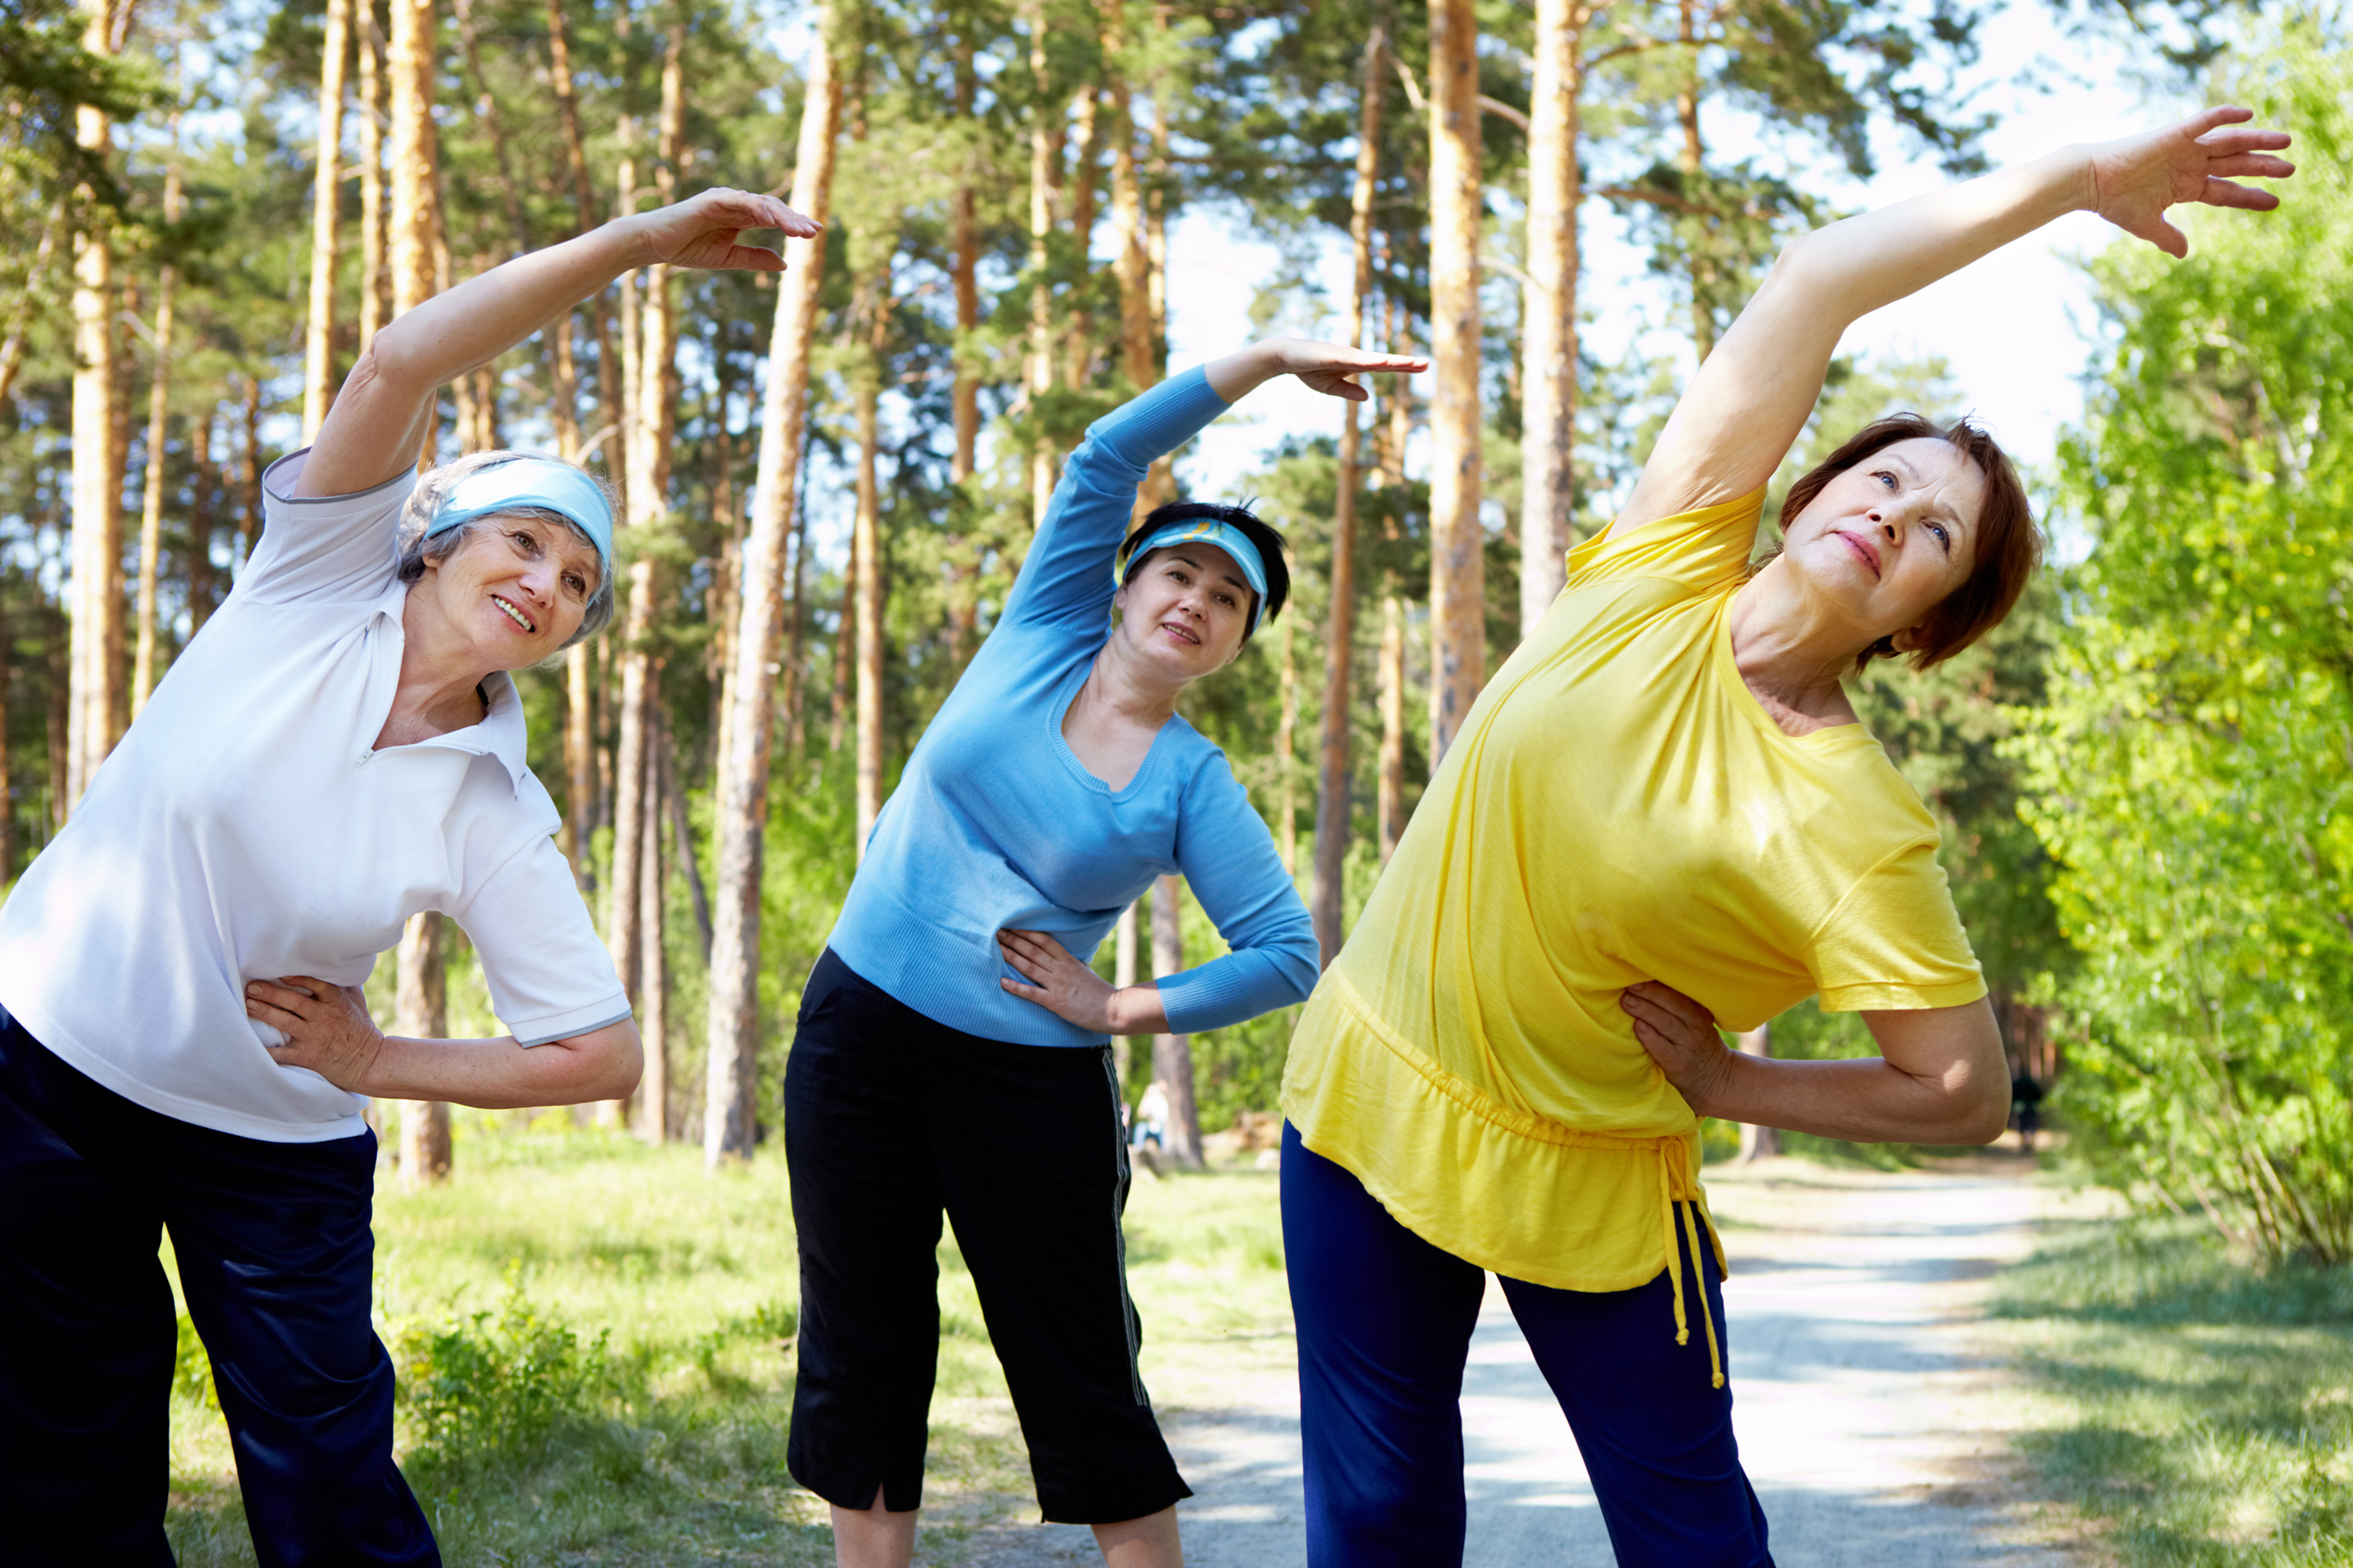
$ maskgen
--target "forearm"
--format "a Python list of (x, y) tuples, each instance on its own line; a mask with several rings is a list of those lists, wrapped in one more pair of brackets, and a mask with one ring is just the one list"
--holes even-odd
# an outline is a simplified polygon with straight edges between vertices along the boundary
[(1156, 984), (1146, 983), (1113, 991), (1107, 1005), (1110, 1026), (1106, 1032), (1114, 1035), (1162, 1034), (1170, 1032), (1164, 1002)]
[(1826, 322), (1841, 328), (1871, 311), (1905, 297), (2066, 214), (2095, 205), (2091, 147), (2070, 144), (2034, 161), (1835, 223), (1802, 237), (1786, 249), (1777, 282), (1800, 293), (1806, 307)]
[(1268, 381), (1286, 372), (1281, 339), (1253, 344), (1208, 363), (1202, 369), (1210, 389), (1228, 404), (1235, 403)]
[(633, 1091), (642, 1070), (642, 1047), (634, 1024), (625, 1022), (581, 1037), (525, 1047), (512, 1038), (450, 1040), (386, 1037), (353, 1091), (379, 1098), (447, 1101), (491, 1110), (577, 1103), (622, 1098)]
[(2005, 1117), (2008, 1087), (1979, 1080), (1985, 1076), (1964, 1069), (1936, 1074), (1908, 1072), (1880, 1058), (1833, 1061), (1775, 1060), (1726, 1051), (1698, 1099), (1684, 1091), (1697, 1114), (1860, 1142), (1982, 1143), (1999, 1135)]
[(379, 331), (371, 344), (377, 376), (389, 386), (427, 393), (491, 361), (523, 340), (560, 312), (603, 289), (626, 270), (647, 264), (649, 258), (642, 225), (625, 216), (570, 240), (516, 258), (476, 276), (401, 314)]

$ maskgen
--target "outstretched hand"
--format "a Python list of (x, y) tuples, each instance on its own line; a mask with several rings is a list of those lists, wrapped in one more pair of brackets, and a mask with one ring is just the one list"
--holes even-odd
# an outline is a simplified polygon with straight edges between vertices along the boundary
[(2092, 206), (2103, 217), (2178, 258), (2188, 254), (2187, 237), (2164, 216), (2167, 207), (2183, 202), (2260, 211), (2275, 209), (2280, 199), (2271, 192), (2237, 184), (2235, 177), (2285, 178), (2295, 173), (2294, 164), (2274, 154), (2291, 144), (2287, 133), (2248, 126), (2253, 111), (2235, 106), (2218, 106), (2170, 127), (2096, 145), (2091, 152)]
[(1729, 1055), (1718, 1033), (1713, 1015), (1696, 1001), (1661, 983), (1649, 980), (1621, 991), (1620, 1005), (1632, 1018), (1636, 1038), (1695, 1113), (1705, 1116), (1715, 1086), (1722, 1078)]
[(781, 228), (789, 237), (812, 238), (824, 227), (774, 197), (729, 188), (712, 188), (684, 201), (637, 216), (641, 237), (654, 261), (691, 268), (781, 271), (786, 267), (782, 256), (774, 248), (740, 244), (738, 237), (744, 230)]
[(1229, 404), (1236, 401), (1270, 379), (1284, 374), (1295, 375), (1318, 393), (1355, 402), (1366, 401), (1370, 393), (1352, 378), (1366, 373), (1415, 374), (1429, 368), (1429, 360), (1407, 355), (1386, 354), (1309, 340), (1271, 338), (1207, 363), (1203, 370), (1211, 390)]
[(285, 1037), (285, 1043), (269, 1049), (280, 1066), (309, 1068), (340, 1089), (361, 1093), (384, 1044), (384, 1037), (372, 1021), (360, 987), (341, 986), (310, 976), (282, 976), (276, 982), (252, 981), (245, 988), (247, 1016), (272, 1026)]

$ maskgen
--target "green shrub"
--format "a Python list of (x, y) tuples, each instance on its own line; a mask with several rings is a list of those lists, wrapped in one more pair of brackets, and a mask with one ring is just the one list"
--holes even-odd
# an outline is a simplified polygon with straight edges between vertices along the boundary
[(575, 1331), (546, 1317), (527, 1297), (518, 1264), (508, 1265), (505, 1293), (498, 1308), (432, 1323), (412, 1321), (396, 1331), (393, 1349), (399, 1370), (399, 1394), (409, 1424), (408, 1464), (423, 1472), (462, 1471), (536, 1458), (559, 1422), (597, 1415), (611, 1382), (607, 1332), (585, 1342)]

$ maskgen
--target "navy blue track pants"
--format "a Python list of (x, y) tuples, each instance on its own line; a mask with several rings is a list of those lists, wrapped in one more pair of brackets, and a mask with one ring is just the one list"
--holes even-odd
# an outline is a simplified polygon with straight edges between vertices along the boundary
[(233, 1447), (249, 1527), (260, 1565), (439, 1563), (430, 1528), (392, 1458), (394, 1370), (370, 1322), (374, 1134), (307, 1144), (264, 1142), (195, 1126), (142, 1108), (75, 1071), (0, 1011), (0, 1556), (15, 1568), (166, 1568), (174, 1561), (163, 1528), (169, 1480), (168, 1404), (178, 1340), (173, 1297), (157, 1252), (168, 1226), (190, 1315), (206, 1348)]
[[(1461, 1397), (1469, 1347), (1485, 1286), (1482, 1269), (1425, 1241), (1397, 1222), (1349, 1172), (1307, 1149), (1286, 1123), (1281, 1169), (1286, 1258), (1299, 1342), (1308, 1558), (1311, 1568), (1437, 1568), (1462, 1563), (1466, 1525)], [(1687, 1344), (1676, 1344), (1671, 1282), (1665, 1275), (1634, 1290), (1590, 1294), (1502, 1280), (1514, 1315), (1577, 1438), (1622, 1568), (1771, 1568), (1765, 1518), (1739, 1463), (1732, 1428), (1730, 1387), (1715, 1388), (1705, 1334), (1694, 1322)], [(1719, 1277), (1709, 1247), (1693, 1248), (1679, 1227), (1686, 1279), (1700, 1278), (1719, 1344), (1725, 1342)]]

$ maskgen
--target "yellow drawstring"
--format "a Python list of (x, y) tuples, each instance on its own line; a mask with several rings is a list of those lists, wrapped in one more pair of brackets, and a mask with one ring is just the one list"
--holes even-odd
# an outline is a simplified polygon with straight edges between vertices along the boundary
[[(1711, 1358), (1712, 1387), (1720, 1389), (1725, 1385), (1725, 1380), (1712, 1313), (1703, 1299), (1702, 1312)], [(1684, 1208), (1685, 1227), (1691, 1240), (1691, 1252), (1694, 1268), (1699, 1273), (1704, 1291), (1704, 1265), (1702, 1259), (1700, 1240), (1694, 1211), (1695, 1205), (1687, 1204)]]
[(1667, 1167), (1667, 1152), (1662, 1144), (1659, 1149), (1660, 1190), (1663, 1206), (1666, 1252), (1672, 1288), (1677, 1345), (1682, 1346), (1688, 1343), (1688, 1331), (1681, 1269), (1680, 1248), (1675, 1232), (1672, 1188)]
[[(1675, 1232), (1676, 1203), (1668, 1167), (1669, 1151), (1662, 1142), (1658, 1151), (1661, 1197), (1662, 1202), (1667, 1261), (1672, 1288), (1677, 1346), (1687, 1345), (1689, 1338), (1682, 1270), (1682, 1248)], [(1725, 1384), (1719, 1344), (1704, 1291), (1704, 1266), (1701, 1258), (1701, 1244), (1693, 1204), (1683, 1205), (1684, 1228), (1690, 1238), (1691, 1255), (1701, 1289), (1701, 1311), (1710, 1354), (1712, 1387), (1721, 1389)]]

